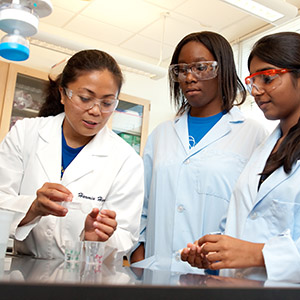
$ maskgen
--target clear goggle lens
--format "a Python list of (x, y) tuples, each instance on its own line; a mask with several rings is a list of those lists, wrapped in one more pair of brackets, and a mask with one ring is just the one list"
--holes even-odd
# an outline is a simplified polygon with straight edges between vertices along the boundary
[(209, 80), (215, 78), (217, 75), (218, 65), (217, 61), (203, 61), (199, 62), (195, 62), (190, 64), (176, 64), (170, 65), (169, 69), (169, 73), (171, 78), (174, 82), (180, 82), (185, 80), (189, 72), (199, 80)]
[(115, 98), (109, 98), (99, 99), (95, 97), (90, 95), (86, 92), (79, 93), (75, 93), (71, 90), (65, 88), (65, 92), (67, 96), (71, 101), (74, 104), (83, 110), (88, 110), (92, 109), (95, 105), (98, 105), (100, 110), (102, 113), (106, 113), (113, 112), (116, 108), (119, 102), (119, 100)]
[(245, 78), (245, 82), (247, 87), (247, 89), (252, 96), (255, 87), (256, 91), (260, 93), (265, 91), (266, 92), (270, 92), (280, 86), (282, 82), (280, 74), (291, 72), (291, 70), (283, 69), (268, 69), (270, 70), (266, 70), (254, 73), (251, 75)]

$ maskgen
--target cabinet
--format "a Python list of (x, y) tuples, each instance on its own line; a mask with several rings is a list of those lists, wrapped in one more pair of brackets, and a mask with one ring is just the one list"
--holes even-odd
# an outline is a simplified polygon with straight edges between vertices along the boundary
[[(0, 94), (0, 107), (1, 111), (0, 122), (0, 140), (2, 140), (13, 124), (19, 119), (26, 117), (34, 117), (38, 115), (38, 111), (43, 101), (43, 96), (44, 88), (48, 78), (48, 74), (43, 72), (25, 67), (20, 65), (1, 63), (2, 68), (7, 70), (6, 75), (6, 79), (4, 79), (5, 85), (3, 88), (3, 95)], [(0, 73), (4, 78), (4, 73)]]
[[(48, 74), (43, 72), (19, 65), (0, 61), (0, 142), (14, 123), (19, 119), (26, 117), (36, 117), (43, 102), (45, 85), (48, 79)], [(148, 129), (150, 105), (150, 101), (121, 93), (119, 97), (120, 101), (116, 110), (108, 122), (108, 126), (121, 137), (126, 141), (141, 155), (148, 135)]]
[(148, 133), (149, 114), (150, 108), (150, 101), (144, 99), (131, 96), (121, 93), (119, 97), (120, 100), (117, 108), (111, 118), (110, 117), (109, 126), (110, 128), (127, 142), (135, 149), (137, 153), (142, 154), (146, 141)]

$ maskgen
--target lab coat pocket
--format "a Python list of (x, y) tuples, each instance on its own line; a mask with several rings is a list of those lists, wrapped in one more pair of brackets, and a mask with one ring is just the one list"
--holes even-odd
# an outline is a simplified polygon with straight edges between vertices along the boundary
[(291, 236), (295, 239), (299, 238), (300, 234), (300, 204), (293, 202), (286, 202), (275, 199), (273, 199), (270, 208), (270, 229), (275, 230), (274, 234), (279, 234), (288, 229), (291, 231)]

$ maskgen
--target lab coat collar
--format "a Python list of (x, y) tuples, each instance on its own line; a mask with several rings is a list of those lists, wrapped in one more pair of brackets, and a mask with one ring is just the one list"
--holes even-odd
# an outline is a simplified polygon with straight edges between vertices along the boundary
[(223, 137), (231, 131), (231, 123), (239, 123), (244, 122), (245, 119), (243, 115), (237, 107), (233, 107), (228, 113), (224, 114), (222, 118), (215, 125), (201, 140), (194, 148), (190, 149), (189, 148), (188, 122), (187, 117), (188, 119), (188, 112), (186, 112), (181, 116), (175, 118), (174, 123), (174, 128), (181, 143), (184, 149), (186, 154), (190, 156), (200, 151), (212, 143)]
[[(41, 141), (37, 151), (37, 155), (47, 175), (50, 182), (60, 183), (62, 146), (61, 128), (65, 115), (64, 113), (54, 116), (52, 122), (47, 122), (45, 126), (40, 128), (39, 133)], [(107, 157), (111, 151), (111, 144), (108, 140), (110, 133), (109, 129), (105, 126), (80, 152), (71, 164), (69, 165), (64, 174), (63, 181), (65, 185), (91, 172), (92, 172), (100, 157)]]
[[(99, 162), (102, 159), (109, 156), (112, 151), (112, 144), (109, 140), (110, 130), (105, 126), (81, 151), (68, 167), (65, 171), (63, 178), (63, 183), (66, 187), (70, 183), (94, 171), (95, 170), (95, 166), (100, 165)], [(105, 172), (106, 170), (102, 170)]]

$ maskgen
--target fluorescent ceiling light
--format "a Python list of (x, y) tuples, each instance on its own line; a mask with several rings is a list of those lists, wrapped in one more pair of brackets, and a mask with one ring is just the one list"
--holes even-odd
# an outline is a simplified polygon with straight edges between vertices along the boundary
[(251, 14), (261, 18), (266, 21), (275, 25), (281, 24), (297, 16), (298, 12), (298, 8), (288, 3), (283, 0), (251, 0), (223, 0), (223, 1), (239, 8)]

